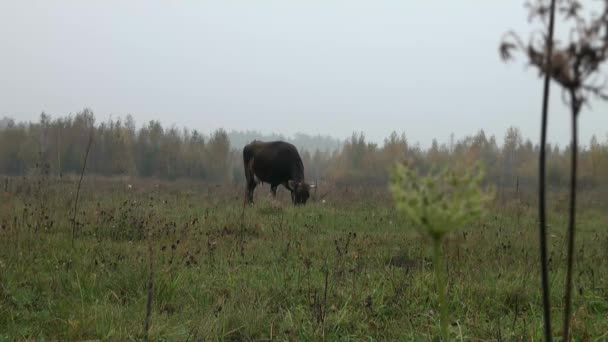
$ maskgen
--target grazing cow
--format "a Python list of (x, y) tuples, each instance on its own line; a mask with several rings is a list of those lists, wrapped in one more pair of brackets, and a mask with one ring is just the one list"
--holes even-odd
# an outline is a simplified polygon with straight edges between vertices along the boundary
[(304, 181), (304, 169), (302, 161), (298, 152), (294, 145), (281, 141), (264, 142), (255, 140), (243, 148), (243, 157), (245, 173), (247, 184), (247, 199), (250, 204), (253, 204), (253, 195), (255, 187), (261, 182), (270, 184), (273, 196), (276, 197), (277, 186), (282, 185), (290, 191), (293, 204), (296, 205), (305, 204), (309, 197), (309, 191), (316, 186), (308, 184)]

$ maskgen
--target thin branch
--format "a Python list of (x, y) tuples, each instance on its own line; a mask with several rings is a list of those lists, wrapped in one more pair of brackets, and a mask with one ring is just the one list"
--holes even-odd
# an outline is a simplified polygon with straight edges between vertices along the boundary
[(607, 100), (608, 102), (608, 91), (602, 90), (606, 87), (603, 85), (601, 86), (597, 86), (583, 85), (582, 88), (603, 100)]

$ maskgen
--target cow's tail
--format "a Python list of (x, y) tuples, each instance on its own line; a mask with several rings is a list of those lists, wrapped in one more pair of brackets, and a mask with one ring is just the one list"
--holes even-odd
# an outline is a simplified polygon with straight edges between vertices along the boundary
[(255, 178), (254, 171), (253, 173), (254, 152), (251, 146), (248, 145), (243, 148), (243, 159), (244, 169), (246, 180), (246, 191), (245, 198), (248, 203), (253, 204), (253, 192), (257, 184)]
[(250, 163), (253, 158), (253, 154), (250, 147), (249, 146), (245, 146), (243, 150), (243, 162), (245, 177), (247, 181), (248, 185), (254, 182), (254, 176), (250, 167)]

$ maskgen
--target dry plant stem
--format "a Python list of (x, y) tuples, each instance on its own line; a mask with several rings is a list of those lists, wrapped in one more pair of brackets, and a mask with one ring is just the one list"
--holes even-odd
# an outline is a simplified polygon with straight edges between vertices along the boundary
[(322, 331), (322, 335), (324, 339), (325, 337), (325, 321), (327, 306), (327, 297), (328, 281), (329, 271), (327, 268), (325, 271), (325, 280), (323, 300), (321, 316)]
[(244, 258), (244, 239), (245, 219), (245, 212), (246, 204), (244, 201), (241, 214), (240, 227), (239, 247), (240, 251), (241, 257)]
[(147, 298), (146, 313), (146, 317), (144, 327), (144, 341), (148, 342), (149, 338), (149, 331), (151, 324), (152, 313), (153, 295), (153, 270), (154, 272), (153, 263), (153, 253), (152, 244), (150, 240), (149, 242), (149, 276), (147, 290)]
[(80, 176), (77, 188), (76, 196), (75, 200), (73, 217), (72, 222), (73, 223), (72, 228), (72, 239), (71, 243), (73, 248), (76, 232), (76, 221), (77, 209), (81, 184), (86, 167), (88, 156), (92, 142), (93, 138), (93, 127), (91, 127), (89, 138), (85, 154), (83, 165)]
[[(550, 73), (545, 73), (542, 109), (541, 135), (539, 161), (539, 241), (543, 300), (545, 341), (552, 342), (551, 312), (547, 258), (546, 219), (546, 200), (545, 196), (546, 192), (545, 187), (546, 182), (545, 178), (546, 154), (546, 140), (550, 86)], [(551, 59), (553, 51), (553, 38), (555, 14), (555, 4), (556, 0), (552, 0), (550, 7), (550, 16), (547, 39), (546, 64), (550, 71)]]
[(448, 328), (448, 315), (447, 313), (446, 288), (444, 276), (444, 270), (442, 265), (441, 246), (441, 239), (437, 238), (433, 240), (433, 259), (434, 268), (436, 279), (436, 283), (439, 300), (439, 304), (441, 333), (443, 341), (449, 341)]
[(567, 262), (567, 271), (566, 282), (564, 318), (563, 341), (568, 341), (570, 337), (571, 298), (572, 296), (572, 286), (573, 260), (575, 236), (576, 192), (578, 141), (578, 115), (580, 107), (575, 93), (572, 89), (570, 92), (572, 117), (571, 130), (572, 128), (571, 165), (570, 194), (569, 213)]
[(61, 129), (59, 126), (57, 133), (57, 154), (58, 172), (57, 174), (60, 178), (62, 173), (61, 170), (61, 143), (60, 145), (61, 139), (60, 141), (61, 135)]

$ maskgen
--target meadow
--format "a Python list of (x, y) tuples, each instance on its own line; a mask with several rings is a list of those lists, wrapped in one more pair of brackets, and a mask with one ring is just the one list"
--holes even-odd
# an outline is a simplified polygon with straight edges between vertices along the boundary
[[(93, 340), (116, 341), (142, 340), (148, 323), (150, 340), (158, 341), (371, 340), (436, 341), (439, 327), (434, 275), (429, 240), (402, 221), (386, 189), (379, 187), (321, 187), (305, 207), (292, 207), (288, 193), (281, 187), (277, 199), (271, 199), (269, 186), (257, 187), (254, 206), (243, 206), (244, 186), (180, 182), (164, 183), (84, 177), (75, 224), (72, 220), (76, 187), (74, 180), (58, 180), (47, 177), (12, 178), (0, 191), (0, 340)], [(510, 190), (500, 194), (477, 223), (449, 235), (444, 244), (448, 282), (451, 339), (478, 341), (535, 341), (543, 339), (542, 304), (540, 286), (536, 201), (534, 194)], [(578, 341), (608, 340), (608, 210), (604, 195), (590, 190), (579, 194), (573, 309), (573, 338)], [(551, 298), (556, 336), (561, 326), (565, 272), (567, 199), (560, 191), (549, 194), (549, 238)]]

